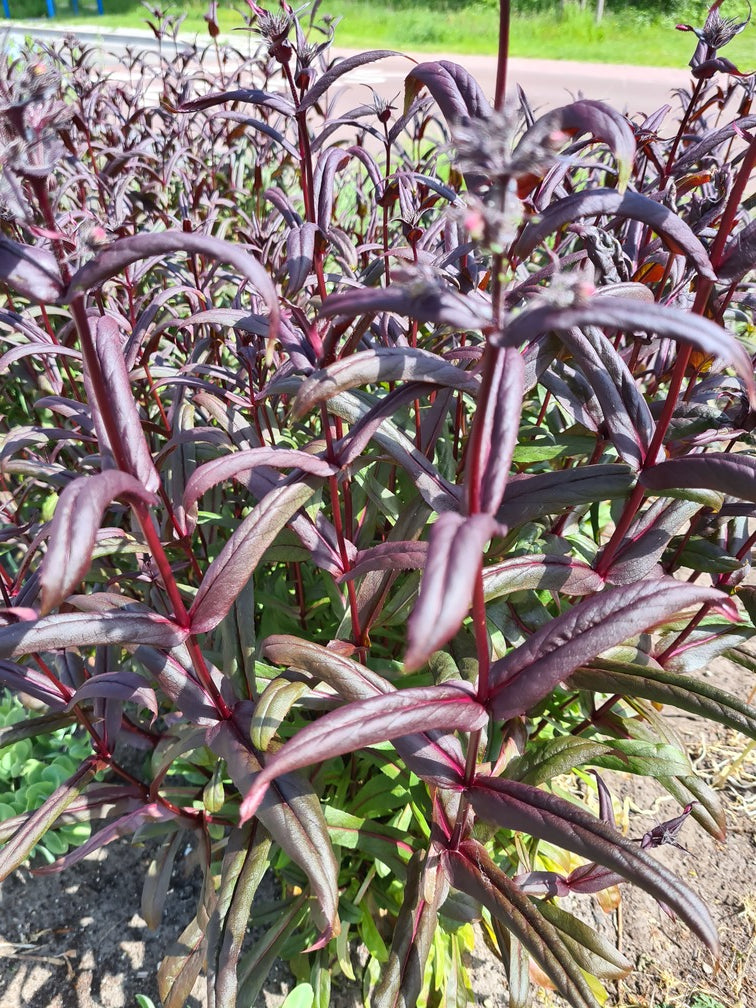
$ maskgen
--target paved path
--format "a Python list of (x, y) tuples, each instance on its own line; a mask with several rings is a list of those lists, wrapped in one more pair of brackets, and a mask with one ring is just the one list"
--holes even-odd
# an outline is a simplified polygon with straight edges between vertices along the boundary
[[(674, 103), (673, 90), (690, 86), (690, 76), (686, 68), (660, 68), (512, 58), (510, 62), (509, 93), (520, 83), (534, 109), (545, 109), (563, 104), (578, 96), (607, 100), (619, 110), (637, 113), (650, 113), (665, 103)], [(411, 64), (408, 57), (393, 57), (361, 67), (348, 75), (348, 82), (355, 87), (367, 85), (389, 98), (401, 93), (405, 76)], [(156, 48), (156, 41), (150, 32), (130, 29), (126, 31), (102, 30), (94, 25), (69, 29), (84, 39), (114, 51), (125, 46), (142, 44), (146, 48)], [(478, 81), (487, 95), (493, 96), (497, 63), (493, 57), (417, 54), (410, 58), (418, 62), (440, 58), (451, 59), (466, 67)], [(28, 34), (41, 40), (60, 38), (69, 28), (50, 28), (44, 23), (23, 24), (10, 21), (10, 37), (20, 40)], [(232, 37), (233, 45), (240, 45), (239, 35)], [(335, 54), (347, 55), (347, 51), (336, 48)], [(362, 91), (361, 102), (367, 97)]]

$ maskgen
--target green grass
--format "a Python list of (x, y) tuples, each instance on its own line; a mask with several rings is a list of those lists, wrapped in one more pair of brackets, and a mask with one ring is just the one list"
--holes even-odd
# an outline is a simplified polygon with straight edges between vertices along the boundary
[[(512, 22), (511, 51), (513, 56), (658, 66), (685, 66), (693, 52), (694, 35), (673, 30), (679, 20), (689, 20), (701, 25), (705, 8), (702, 4), (697, 15), (672, 6), (664, 18), (633, 7), (607, 14), (600, 25), (595, 24), (590, 3), (585, 11), (570, 2), (561, 16), (555, 3), (553, 12), (516, 16)], [(401, 50), (453, 54), (495, 54), (498, 16), (493, 0), (482, 0), (466, 5), (458, 0), (415, 0), (323, 0), (319, 14), (329, 11), (341, 17), (336, 36), (337, 45), (353, 48), (396, 48)], [(101, 24), (105, 28), (127, 27), (145, 28), (146, 8), (129, 0), (104, 0), (107, 14), (99, 19), (90, 0), (82, 0), (81, 14), (76, 20), (63, 2), (58, 4), (59, 20), (71, 23)], [(756, 62), (755, 28), (751, 25), (723, 53), (744, 70), (751, 70)], [(181, 31), (197, 32), (206, 37), (207, 27), (203, 19), (207, 6), (191, 0), (180, 9), (188, 12)], [(9, 0), (15, 17), (41, 16), (44, 12), (44, 0)], [(241, 15), (227, 6), (218, 13), (223, 32), (243, 25)], [(727, 3), (725, 15), (740, 16), (741, 1)]]

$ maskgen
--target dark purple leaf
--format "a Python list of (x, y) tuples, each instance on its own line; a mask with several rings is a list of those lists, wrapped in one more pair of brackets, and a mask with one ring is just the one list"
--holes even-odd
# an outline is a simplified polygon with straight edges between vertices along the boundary
[(509, 559), (483, 569), (483, 585), (486, 601), (517, 591), (547, 589), (567, 595), (591, 595), (601, 590), (604, 585), (603, 579), (589, 565), (566, 556), (543, 554), (529, 554)]
[[(332, 687), (345, 700), (352, 702), (390, 693), (396, 688), (381, 676), (364, 666), (315, 643), (284, 635), (268, 637), (263, 644), (263, 655), (274, 664), (291, 666), (303, 670)], [(459, 742), (454, 735), (431, 731), (407, 735), (394, 741), (394, 746), (409, 767), (421, 778), (440, 787), (458, 787), (464, 779), (465, 759)]]
[(12, 363), (30, 356), (51, 355), (63, 357), (70, 357), (80, 361), (82, 357), (81, 351), (73, 347), (35, 342), (13, 347), (3, 354), (0, 358), (0, 374), (9, 369)]
[(449, 641), (459, 629), (471, 606), (475, 581), (481, 566), (485, 544), (496, 534), (498, 526), (493, 517), (487, 514), (465, 515), (447, 513), (439, 516), (429, 535), (428, 557), (420, 588), (420, 594), (407, 626), (407, 648), (405, 656), (405, 669), (410, 670), (417, 669), (427, 661), (431, 654)]
[[(160, 478), (153, 463), (151, 453), (144, 434), (134, 399), (129, 375), (126, 367), (117, 323), (111, 316), (104, 316), (96, 319), (94, 340), (95, 350), (101, 364), (102, 385), (93, 383), (87, 371), (85, 377), (89, 402), (93, 413), (98, 439), (102, 447), (110, 451), (114, 456), (123, 460), (123, 466), (151, 493), (157, 491), (160, 486)], [(107, 399), (109, 413), (113, 415), (118, 433), (118, 445), (112, 445), (102, 419), (104, 404), (100, 401), (103, 396)]]
[(313, 260), (316, 240), (320, 232), (318, 226), (311, 222), (306, 222), (300, 225), (290, 228), (287, 237), (287, 256), (284, 269), (288, 275), (287, 295), (291, 297), (303, 287), (313, 269)]
[(437, 927), (438, 908), (443, 904), (449, 889), (448, 880), (438, 868), (437, 861), (431, 868), (426, 853), (418, 850), (413, 856), (408, 867), (403, 901), (394, 927), (388, 961), (384, 964), (380, 981), (371, 998), (372, 1008), (415, 1008), (423, 986), (425, 967)]
[[(481, 409), (476, 412), (475, 423), (480, 427), (473, 442), (481, 455), (476, 464), (482, 475), (480, 485), (480, 511), (493, 515), (498, 509), (508, 481), (513, 454), (517, 441), (524, 388), (524, 361), (518, 349), (508, 347), (505, 351), (488, 350), (494, 359), (485, 415)], [(472, 460), (468, 460), (468, 476), (471, 472)]]
[(512, 652), (492, 665), (490, 676), (492, 713), (498, 720), (506, 720), (524, 713), (545, 698), (560, 682), (569, 678), (576, 668), (637, 634), (663, 622), (686, 607), (726, 601), (726, 596), (716, 590), (676, 581), (672, 578), (661, 578), (606, 590), (576, 605), (570, 610), (553, 619)]
[(650, 491), (683, 490), (690, 488), (701, 488), (713, 490), (744, 500), (756, 502), (756, 459), (748, 454), (712, 453), (704, 455), (688, 455), (683, 458), (664, 461), (642, 473), (639, 482)]
[(613, 152), (618, 163), (618, 190), (622, 193), (626, 188), (636, 150), (635, 137), (628, 121), (618, 112), (602, 102), (582, 99), (553, 110), (536, 120), (523, 136), (513, 151), (513, 160), (524, 160), (530, 150), (542, 144), (549, 134), (559, 130), (577, 136), (587, 133), (607, 144)]
[(337, 471), (335, 467), (317, 456), (300, 450), (283, 448), (260, 447), (239, 451), (205, 463), (195, 469), (186, 484), (182, 503), (185, 514), (191, 515), (199, 498), (214, 486), (231, 478), (235, 478), (244, 481), (253, 469), (259, 466), (297, 469), (315, 476), (328, 477)]
[(267, 305), (270, 315), (270, 338), (277, 336), (279, 312), (277, 293), (271, 279), (261, 263), (237, 244), (207, 235), (190, 233), (174, 230), (152, 233), (144, 233), (131, 237), (119, 239), (103, 249), (74, 275), (64, 298), (68, 301), (77, 294), (101, 285), (108, 279), (120, 273), (128, 266), (142, 259), (153, 257), (163, 257), (175, 252), (184, 252), (203, 256), (230, 264), (257, 288)]
[(0, 683), (15, 693), (21, 692), (26, 693), (43, 703), (54, 711), (65, 711), (69, 697), (55, 685), (48, 676), (36, 669), (30, 667), (26, 668), (7, 661), (0, 661)]
[(175, 657), (151, 647), (141, 646), (134, 650), (133, 655), (134, 661), (148, 670), (161, 689), (178, 711), (193, 723), (200, 725), (208, 725), (216, 722), (219, 716), (212, 699), (187, 669), (183, 667)]
[(282, 94), (269, 93), (258, 89), (250, 88), (243, 88), (230, 91), (213, 93), (182, 103), (175, 111), (181, 113), (189, 113), (203, 110), (232, 102), (239, 102), (267, 108), (289, 117), (294, 115), (294, 107), (292, 102)]
[(182, 844), (186, 845), (186, 836), (184, 830), (178, 829), (163, 841), (157, 854), (152, 860), (146, 874), (142, 890), (141, 907), (141, 915), (151, 930), (157, 929), (161, 922), (176, 857)]
[(440, 60), (417, 64), (405, 78), (405, 90), (404, 107), (406, 111), (417, 96), (422, 87), (427, 88), (450, 126), (467, 117), (474, 119), (491, 117), (492, 111), (491, 106), (477, 81), (464, 67), (447, 60)]
[(85, 699), (96, 698), (113, 698), (125, 701), (133, 701), (150, 710), (155, 718), (158, 714), (158, 705), (154, 691), (146, 685), (144, 679), (136, 673), (120, 669), (113, 672), (96, 674), (86, 681), (76, 692), (69, 703), (69, 708)]
[(94, 757), (85, 761), (70, 778), (58, 787), (53, 792), (36, 811), (29, 813), (24, 822), (0, 850), (0, 881), (2, 881), (26, 859), (36, 844), (66, 809), (86, 787), (94, 777), (101, 765)]
[(583, 465), (575, 469), (529, 475), (518, 475), (511, 477), (507, 485), (497, 519), (501, 523), (512, 528), (543, 515), (557, 513), (567, 508), (593, 502), (627, 497), (635, 481), (628, 466), (617, 464), (596, 465)]
[(273, 540), (291, 517), (307, 502), (314, 492), (313, 488), (303, 483), (297, 483), (272, 490), (238, 526), (209, 567), (197, 592), (189, 614), (193, 633), (204, 633), (214, 628), (226, 615)]
[(719, 72), (738, 77), (747, 77), (752, 76), (753, 72), (742, 72), (737, 68), (735, 64), (725, 57), (715, 57), (699, 63), (690, 70), (693, 77), (699, 80), (708, 80)]
[(560, 334), (561, 339), (587, 381), (601, 408), (607, 433), (622, 460), (638, 471), (644, 462), (655, 432), (655, 425), (649, 408), (625, 362), (607, 337), (597, 327), (587, 326), (585, 331), (575, 328), (565, 329)]
[(60, 495), (51, 524), (47, 552), (40, 571), (41, 607), (43, 615), (61, 603), (76, 587), (89, 570), (93, 551), (104, 511), (118, 497), (137, 498), (152, 504), (156, 501), (154, 494), (147, 491), (135, 476), (116, 470), (111, 470), (94, 475), (79, 477), (68, 484)]
[(737, 119), (718, 129), (719, 130), (707, 130), (701, 140), (694, 144), (678, 157), (675, 166), (675, 173), (677, 177), (681, 177), (690, 170), (693, 165), (700, 161), (711, 151), (721, 144), (729, 141), (736, 136), (741, 136), (756, 127), (756, 114), (751, 114)]
[(4, 283), (13, 291), (37, 304), (55, 304), (62, 296), (65, 288), (60, 276), (57, 261), (52, 253), (44, 249), (19, 243), (0, 235), (0, 282)]
[(445, 851), (443, 857), (453, 886), (475, 898), (521, 942), (550, 978), (558, 990), (574, 1008), (597, 1008), (597, 1003), (572, 953), (565, 945), (557, 929), (546, 920), (531, 901), (517, 886), (491, 859), (483, 846), (475, 840), (466, 840), (461, 843), (458, 849)]
[[(255, 814), (278, 844), (306, 873), (319, 904), (322, 933), (319, 944), (338, 933), (338, 868), (330, 842), (327, 825), (317, 798), (308, 783), (294, 774), (286, 774), (273, 782)], [(246, 794), (260, 775), (260, 765), (240, 739), (249, 733), (244, 729), (243, 718), (237, 718), (235, 723), (224, 722), (208, 732), (207, 744), (213, 751), (226, 760), (231, 777), (241, 794)]]
[(438, 730), (477, 731), (487, 723), (488, 713), (474, 698), (465, 683), (404, 689), (354, 702), (321, 716), (314, 722), (304, 727), (268, 760), (244, 798), (240, 811), (242, 822), (255, 815), (271, 781), (281, 775), (311, 764), (378, 743), (414, 733)]
[[(260, 120), (248, 117), (241, 113), (232, 111), (221, 111), (214, 114), (213, 121), (223, 119), (250, 127), (270, 138), (283, 147), (287, 154), (297, 162), (301, 160), (300, 154), (295, 145), (291, 143), (281, 131), (274, 128), (269, 124)], [(282, 98), (282, 96), (274, 95), (268, 95), (269, 98)], [(286, 114), (291, 114), (290, 108)]]
[(538, 221), (529, 223), (516, 244), (513, 252), (523, 260), (547, 237), (565, 225), (581, 217), (598, 215), (629, 218), (641, 221), (656, 232), (674, 253), (686, 255), (701, 275), (714, 281), (716, 277), (704, 246), (685, 222), (666, 206), (636, 192), (621, 193), (613, 189), (596, 189), (590, 188), (559, 200), (552, 204), (539, 215)]
[(607, 868), (640, 887), (674, 910), (688, 927), (717, 955), (719, 947), (717, 932), (706, 905), (671, 872), (655, 861), (633, 842), (571, 802), (526, 784), (479, 775), (467, 793), (477, 814), (486, 821), (506, 829), (519, 831), (574, 852)]
[(733, 335), (710, 320), (689, 312), (655, 304), (647, 304), (627, 299), (611, 297), (601, 298), (596, 297), (569, 307), (545, 305), (521, 312), (509, 325), (502, 340), (508, 345), (518, 346), (530, 341), (543, 332), (554, 329), (561, 330), (591, 325), (633, 331), (644, 331), (690, 344), (705, 354), (720, 357), (733, 366), (746, 385), (752, 398), (756, 397), (752, 365), (745, 349)]
[(338, 393), (356, 387), (380, 383), (402, 381), (431, 384), (459, 389), (477, 393), (481, 384), (477, 378), (460, 368), (427, 351), (408, 347), (393, 347), (360, 352), (341, 359), (322, 371), (316, 371), (305, 379), (297, 393), (293, 408), (294, 417), (301, 417), (320, 403), (333, 397)]
[(719, 281), (732, 284), (740, 282), (748, 273), (756, 268), (756, 218), (738, 232), (734, 239), (726, 246), (723, 255), (718, 271)]
[(641, 513), (628, 531), (617, 551), (611, 567), (606, 575), (607, 583), (618, 585), (632, 583), (647, 577), (656, 570), (659, 560), (672, 538), (700, 509), (700, 503), (695, 501), (661, 499), (654, 502)]
[(370, 62), (393, 56), (402, 56), (402, 54), (392, 50), (373, 50), (355, 54), (337, 61), (328, 68), (307, 91), (297, 107), (298, 115), (311, 107), (322, 97), (335, 81), (346, 73)]
[(397, 283), (385, 288), (360, 288), (347, 292), (328, 296), (319, 311), (322, 317), (342, 316), (349, 317), (373, 314), (385, 311), (407, 316), (420, 322), (429, 322), (448, 325), (461, 330), (477, 330), (490, 323), (490, 307), (481, 299), (471, 299), (438, 284), (420, 282), (412, 286), (403, 286)]
[(109, 823), (90, 837), (86, 842), (52, 864), (35, 869), (35, 874), (43, 875), (56, 873), (66, 869), (81, 861), (90, 854), (119, 838), (132, 835), (141, 827), (147, 823), (164, 822), (174, 818), (174, 813), (167, 809), (164, 803), (156, 803), (145, 804)]
[(108, 645), (144, 644), (167, 649), (175, 648), (187, 638), (189, 631), (166, 618), (154, 613), (127, 612), (121, 611), (96, 614), (87, 612), (61, 613), (34, 621), (18, 623), (0, 628), (0, 657), (9, 657), (63, 648)]
[(428, 542), (422, 541), (391, 541), (360, 551), (352, 568), (339, 579), (342, 582), (355, 579), (363, 576), (370, 571), (381, 570), (411, 570), (424, 568), (427, 561)]

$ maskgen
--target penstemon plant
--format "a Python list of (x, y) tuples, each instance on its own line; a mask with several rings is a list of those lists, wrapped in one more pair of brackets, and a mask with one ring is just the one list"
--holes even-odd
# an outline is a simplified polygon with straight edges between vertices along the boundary
[[(155, 845), (141, 912), (157, 926), (177, 855), (193, 841), (204, 876), (196, 914), (161, 967), (157, 983), (165, 1006), (179, 1008), (204, 969), (210, 1005), (252, 1004), (276, 956), (289, 959), (306, 1001), (327, 1006), (332, 974), (358, 977), (352, 938), (368, 947), (360, 980), (373, 1008), (472, 1001), (463, 956), (479, 918), (500, 950), (512, 1008), (528, 1004), (531, 959), (575, 1008), (603, 1003), (606, 982), (631, 970), (624, 953), (558, 902), (568, 894), (600, 899), (626, 881), (646, 889), (717, 954), (717, 932), (705, 904), (649, 851), (677, 839), (689, 815), (714, 838), (724, 837), (724, 811), (662, 714), (665, 704), (702, 715), (756, 738), (756, 710), (698, 674), (719, 654), (751, 669), (756, 599), (748, 583), (756, 486), (752, 344), (756, 237), (751, 186), (756, 155), (753, 81), (718, 52), (745, 25), (709, 11), (691, 60), (693, 88), (676, 123), (668, 105), (642, 121), (584, 99), (535, 118), (525, 99), (506, 105), (509, 4), (503, 1), (494, 105), (464, 67), (450, 61), (408, 62), (402, 110), (380, 100), (340, 112), (332, 96), (350, 72), (391, 52), (330, 58), (333, 23), (249, 4), (261, 45), (253, 57), (220, 42), (212, 8), (207, 17), (212, 45), (126, 57), (136, 88), (109, 81), (81, 45), (8, 58), (0, 94), (2, 343), (0, 683), (45, 709), (2, 730), (2, 746), (72, 726), (90, 753), (38, 808), (0, 825), (0, 877), (21, 866), (48, 831), (88, 823), (92, 837), (40, 871), (62, 870), (120, 836)], [(681, 804), (681, 813), (634, 840), (617, 830), (610, 791), (599, 769), (649, 775)], [(252, 909), (266, 870), (282, 885), (276, 905)], [(599, 815), (567, 787), (576, 773), (589, 783)], [(245, 942), (250, 917), (268, 930), (256, 945)]]

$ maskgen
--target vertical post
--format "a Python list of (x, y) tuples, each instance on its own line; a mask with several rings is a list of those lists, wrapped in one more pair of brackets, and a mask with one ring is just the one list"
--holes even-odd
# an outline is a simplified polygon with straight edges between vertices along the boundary
[(48, 18), (55, 18), (55, 7), (54, 0), (46, 0), (47, 14)]
[(604, 0), (597, 0), (596, 15), (596, 23), (600, 24), (603, 18), (604, 10)]
[(71, 0), (71, 5), (74, 15), (78, 15), (78, 0)]
[(10, 19), (10, 12), (9, 7), (8, 0), (2, 0), (3, 15), (5, 19)]
[(99, 16), (104, 14), (103, 1), (104, 0), (97, 0), (97, 8)]

